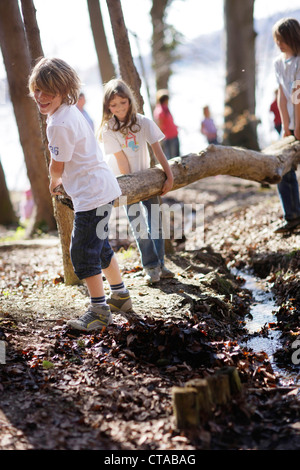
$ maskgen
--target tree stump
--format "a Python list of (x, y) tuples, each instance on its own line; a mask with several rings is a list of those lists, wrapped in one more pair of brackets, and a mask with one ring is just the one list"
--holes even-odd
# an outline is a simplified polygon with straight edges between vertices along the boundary
[(192, 387), (173, 387), (172, 392), (173, 410), (175, 419), (176, 427), (180, 429), (190, 427), (195, 427), (199, 425), (199, 417), (198, 396), (197, 389)]
[(201, 419), (206, 419), (212, 412), (214, 408), (214, 404), (211, 393), (208, 383), (206, 379), (194, 379), (187, 382), (186, 385), (187, 387), (191, 387), (196, 389), (198, 397), (198, 409), (199, 415)]
[(229, 382), (230, 391), (231, 395), (234, 395), (241, 392), (242, 387), (238, 371), (235, 367), (224, 367), (217, 372), (216, 375), (226, 374), (228, 376)]
[(215, 374), (212, 376), (208, 377), (207, 381), (212, 396), (213, 402), (217, 405), (222, 405), (227, 403), (230, 398), (230, 388), (228, 375), (224, 374)]
[(216, 409), (217, 406), (226, 405), (234, 395), (240, 392), (242, 388), (238, 371), (235, 367), (224, 367), (216, 372), (215, 374), (204, 379), (193, 379), (187, 382), (184, 387), (173, 387), (172, 391), (173, 411), (177, 428), (182, 429), (189, 427), (194, 427), (206, 421)]

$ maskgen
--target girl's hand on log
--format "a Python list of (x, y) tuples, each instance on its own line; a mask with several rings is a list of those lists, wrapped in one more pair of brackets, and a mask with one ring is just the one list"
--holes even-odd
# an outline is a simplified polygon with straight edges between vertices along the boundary
[(294, 137), (295, 135), (296, 140), (300, 140), (300, 130), (299, 128), (295, 128), (294, 133)]
[(168, 177), (165, 181), (165, 182), (163, 186), (161, 196), (165, 195), (168, 192), (172, 189), (174, 180), (173, 181), (173, 177)]

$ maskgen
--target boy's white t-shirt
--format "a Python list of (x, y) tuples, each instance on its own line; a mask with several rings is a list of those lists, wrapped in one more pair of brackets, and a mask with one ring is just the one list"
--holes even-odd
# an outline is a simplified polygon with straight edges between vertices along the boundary
[(108, 164), (113, 171), (115, 175), (120, 175), (119, 168), (114, 154), (123, 151), (127, 157), (130, 165), (131, 173), (133, 173), (150, 168), (150, 157), (147, 145), (147, 143), (151, 145), (162, 140), (165, 136), (155, 122), (141, 114), (137, 114), (137, 122), (141, 128), (135, 132), (129, 131), (127, 135), (122, 134), (120, 131), (114, 131), (113, 128), (115, 122), (114, 118), (110, 119), (104, 128), (102, 136), (104, 149), (106, 156), (106, 160)]
[(62, 177), (63, 186), (65, 190), (72, 199), (75, 212), (91, 210), (108, 203), (119, 197), (121, 193), (119, 185), (113, 173), (104, 160), (102, 152), (91, 128), (88, 122), (74, 104), (73, 106), (62, 104), (55, 113), (47, 118), (47, 135), (49, 143), (49, 148), (52, 158), (59, 162), (64, 162), (64, 171)]
[(277, 81), (279, 85), (281, 85), (285, 96), (287, 100), (287, 108), (290, 119), (289, 129), (293, 130), (295, 126), (294, 125), (294, 112), (292, 98), (293, 83), (297, 80), (300, 80), (300, 56), (294, 56), (286, 60), (282, 53), (275, 59), (275, 72)]

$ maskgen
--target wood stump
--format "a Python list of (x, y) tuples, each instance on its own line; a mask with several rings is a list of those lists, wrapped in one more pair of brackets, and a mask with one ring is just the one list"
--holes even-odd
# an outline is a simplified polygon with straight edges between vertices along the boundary
[(236, 394), (240, 393), (242, 388), (238, 372), (235, 367), (227, 367), (219, 370), (213, 375), (203, 379), (194, 379), (187, 382), (184, 387), (173, 387), (172, 392), (173, 411), (177, 428), (182, 429), (191, 427), (195, 427), (208, 420), (218, 406), (226, 405)]

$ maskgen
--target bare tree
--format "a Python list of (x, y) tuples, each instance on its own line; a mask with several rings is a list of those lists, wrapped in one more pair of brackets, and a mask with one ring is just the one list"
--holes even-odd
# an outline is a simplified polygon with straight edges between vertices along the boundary
[(172, 0), (152, 0), (152, 7), (150, 12), (152, 20), (152, 54), (153, 68), (155, 72), (156, 84), (156, 89), (164, 89), (168, 88), (168, 82), (172, 72), (171, 66), (174, 61), (174, 51), (179, 42), (178, 39), (179, 33), (175, 30), (173, 26), (167, 25), (165, 20), (167, 8), (172, 2)]
[(33, 0), (21, 0), (21, 6), (23, 19), (29, 51), (31, 60), (31, 65), (34, 66), (37, 59), (42, 57), (44, 55), (41, 42), (40, 33), (36, 18), (36, 10), (34, 5)]
[(10, 225), (16, 223), (18, 220), (12, 205), (8, 189), (6, 183), (5, 176), (2, 165), (0, 160), (0, 225)]
[(224, 143), (227, 145), (237, 145), (252, 149), (258, 149), (257, 135), (256, 131), (257, 121), (255, 115), (255, 39), (256, 35), (253, 24), (253, 16), (254, 0), (224, 0), (224, 12), (226, 39), (226, 79), (225, 114)]
[(48, 179), (47, 168), (44, 156), (37, 109), (31, 98), (28, 95), (28, 91), (27, 82), (30, 71), (30, 62), (31, 62), (22, 20), (17, 0), (1, 0), (0, 5), (0, 43), (6, 70), (11, 99), (13, 106), (17, 124), (21, 143), (23, 149), (28, 176), (31, 186), (36, 207), (35, 218), (35, 226), (39, 226), (42, 223), (46, 223), (49, 229), (54, 229), (56, 226), (50, 194), (48, 190)]
[[(72, 212), (67, 204), (63, 204), (64, 200), (63, 198), (57, 199), (53, 198), (54, 213), (59, 233), (62, 250), (64, 270), (64, 282), (69, 285), (80, 283), (74, 272), (69, 253), (74, 216)], [(36, 18), (36, 11), (33, 0), (21, 0), (22, 12), (31, 59), (32, 65), (34, 65), (38, 58), (42, 57), (44, 55), (40, 37), (39, 27)], [(46, 132), (46, 117), (38, 113), (40, 125), (41, 135), (43, 143), (44, 156), (47, 168), (48, 168), (50, 161), (50, 153), (48, 147), (48, 142)], [(49, 192), (48, 186), (46, 189)]]
[(107, 42), (106, 37), (102, 16), (100, 4), (100, 0), (87, 0), (88, 7), (92, 31), (97, 55), (101, 78), (103, 83), (106, 83), (116, 75), (114, 66), (112, 61)]
[(142, 112), (144, 102), (140, 92), (141, 80), (134, 64), (132, 57), (131, 49), (125, 24), (120, 0), (107, 0), (107, 4), (108, 8), (113, 32), (114, 40), (116, 47), (120, 72), (120, 74), (123, 79), (132, 89), (136, 96), (139, 112)]

